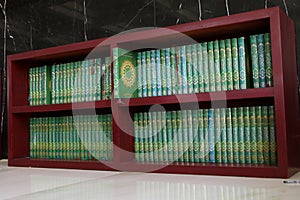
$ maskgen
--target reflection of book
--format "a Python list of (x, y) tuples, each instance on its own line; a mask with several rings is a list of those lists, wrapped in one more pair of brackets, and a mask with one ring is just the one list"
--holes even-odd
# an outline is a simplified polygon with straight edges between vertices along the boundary
[(136, 58), (136, 54), (120, 48), (114, 48), (113, 51), (115, 64), (114, 67), (114, 92), (115, 98), (126, 98), (137, 97), (137, 88), (136, 83), (137, 85)]

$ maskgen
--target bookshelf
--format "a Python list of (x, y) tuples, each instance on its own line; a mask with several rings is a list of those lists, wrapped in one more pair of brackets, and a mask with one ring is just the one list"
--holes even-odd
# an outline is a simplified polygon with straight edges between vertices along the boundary
[[(294, 23), (278, 7), (254, 11), (223, 17), (162, 28), (153, 29), (119, 35), (109, 38), (105, 38), (12, 55), (8, 56), (8, 166), (63, 168), (104, 170), (139, 171), (151, 171), (162, 173), (202, 174), (219, 175), (286, 178), (297, 172), (300, 165), (300, 160), (297, 155), (300, 149), (300, 139), (297, 133), (299, 129), (297, 78)], [(100, 100), (93, 102), (84, 102), (30, 106), (28, 101), (29, 87), (29, 68), (31, 67), (82, 60), (87, 56), (97, 57), (97, 55), (108, 56), (113, 60), (113, 48), (118, 47), (131, 50), (153, 48), (157, 45), (164, 47), (189, 44), (189, 40), (181, 39), (187, 36), (199, 42), (211, 41), (224, 38), (247, 36), (270, 31), (272, 47), (273, 87), (226, 91), (218, 92), (190, 94), (185, 94), (125, 99)], [(202, 108), (210, 108), (211, 103), (225, 103), (230, 107), (265, 105), (274, 105), (275, 109), (277, 152), (277, 165), (247, 164), (196, 163), (143, 163), (134, 161), (134, 128), (132, 119), (128, 117), (128, 113), (133, 117), (134, 113), (147, 111), (152, 105), (159, 104), (163, 106), (168, 110), (179, 110), (182, 103), (186, 110), (196, 105)], [(69, 116), (74, 112), (78, 114), (113, 114), (112, 128), (113, 134), (112, 140), (115, 146), (113, 150), (113, 161), (47, 159), (30, 159), (30, 118), (37, 117)], [(112, 75), (112, 88), (114, 88)], [(113, 66), (110, 73), (113, 74)]]

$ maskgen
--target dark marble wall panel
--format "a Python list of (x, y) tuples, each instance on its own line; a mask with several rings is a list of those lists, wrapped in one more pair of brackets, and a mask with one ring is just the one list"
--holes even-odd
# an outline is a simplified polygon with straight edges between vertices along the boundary
[[(234, 14), (267, 7), (280, 6), (295, 22), (297, 34), (297, 39), (298, 61), (300, 58), (300, 0), (252, 0), (248, 1), (238, 0), (121, 0), (110, 0), (106, 1), (102, 0), (0, 0), (1, 6), (0, 23), (0, 32), (1, 36), (0, 43), (0, 59), (2, 72), (5, 78), (5, 55), (34, 50), (88, 40), (111, 36), (127, 30), (144, 27), (161, 27), (194, 21), (207, 19), (222, 16), (229, 14)], [(6, 150), (6, 110), (4, 109), (3, 144)], [(3, 108), (6, 106), (5, 95), (4, 93)], [(5, 84), (2, 92), (5, 92)], [(6, 155), (6, 151), (4, 151), (4, 156)], [(300, 70), (300, 62), (298, 64)]]

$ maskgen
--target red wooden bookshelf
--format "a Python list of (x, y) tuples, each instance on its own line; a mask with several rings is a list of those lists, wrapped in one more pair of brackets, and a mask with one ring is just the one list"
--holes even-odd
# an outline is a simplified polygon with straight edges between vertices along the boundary
[[(287, 178), (296, 172), (300, 166), (300, 159), (298, 155), (300, 147), (297, 82), (297, 78), (294, 23), (278, 7), (254, 11), (168, 27), (164, 29), (154, 29), (124, 34), (111, 38), (106, 38), (17, 54), (8, 56), (8, 145), (8, 166), (64, 168), (105, 170), (115, 170), (112, 166), (116, 166), (116, 170), (129, 171), (141, 171), (156, 168), (155, 172), (166, 173), (200, 174)], [(93, 56), (99, 54), (112, 55), (112, 47), (119, 47), (131, 49), (137, 46), (147, 48), (154, 44), (169, 46), (180, 44), (182, 35), (188, 36), (199, 42), (262, 33), (267, 31), (271, 32), (272, 52), (272, 58), (274, 87), (270, 88), (250, 89), (234, 91), (155, 97), (107, 100), (103, 101), (69, 104), (37, 106), (29, 106), (28, 100), (29, 80), (28, 69), (33, 66), (78, 60), (84, 58), (96, 47)], [(253, 165), (194, 163), (189, 164), (173, 163), (166, 165), (135, 162), (133, 157), (134, 141), (132, 134), (133, 126), (131, 119), (126, 118), (128, 110), (132, 114), (155, 104), (161, 104), (172, 109), (177, 109), (180, 102), (191, 106), (196, 103), (200, 107), (209, 107), (212, 101), (221, 102), (227, 100), (228, 106), (249, 106), (266, 104), (267, 105), (274, 104), (276, 121), (277, 156), (278, 162), (277, 166)], [(119, 147), (114, 149), (114, 160), (107, 163), (96, 161), (77, 161), (34, 159), (29, 159), (29, 117), (34, 116), (49, 116), (72, 113), (72, 108), (81, 111), (96, 109), (97, 113), (113, 113), (114, 118), (113, 125), (113, 143)]]

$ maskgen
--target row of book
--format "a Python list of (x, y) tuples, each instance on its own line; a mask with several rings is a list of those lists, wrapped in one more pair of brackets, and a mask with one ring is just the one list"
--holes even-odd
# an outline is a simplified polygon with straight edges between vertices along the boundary
[(203, 163), (225, 163), (248, 164), (258, 164), (277, 165), (276, 140), (276, 135), (274, 117), (274, 106), (257, 106), (253, 107), (219, 108), (211, 109), (189, 110), (155, 112), (143, 112), (134, 114), (134, 130), (135, 138), (134, 142), (135, 160), (142, 162), (155, 162), (160, 163), (176, 161), (186, 163), (200, 162)]
[(35, 67), (29, 69), (29, 105), (33, 106), (38, 105), (57, 104), (88, 101), (105, 100), (111, 99), (111, 61), (109, 56), (104, 58), (100, 58), (61, 64), (57, 64), (50, 66)]
[(270, 33), (252, 35), (249, 37), (243, 37), (212, 41), (189, 45), (160, 49), (137, 52), (132, 52), (119, 48), (114, 48), (114, 59), (115, 63), (114, 74), (114, 92), (115, 98), (160, 96), (178, 94), (235, 90), (251, 88), (256, 88), (271, 87), (273, 84)]
[(112, 118), (112, 114), (107, 115), (84, 115), (72, 116), (54, 117), (34, 118), (30, 118), (30, 157), (36, 159), (56, 159), (79, 160), (113, 160)]

